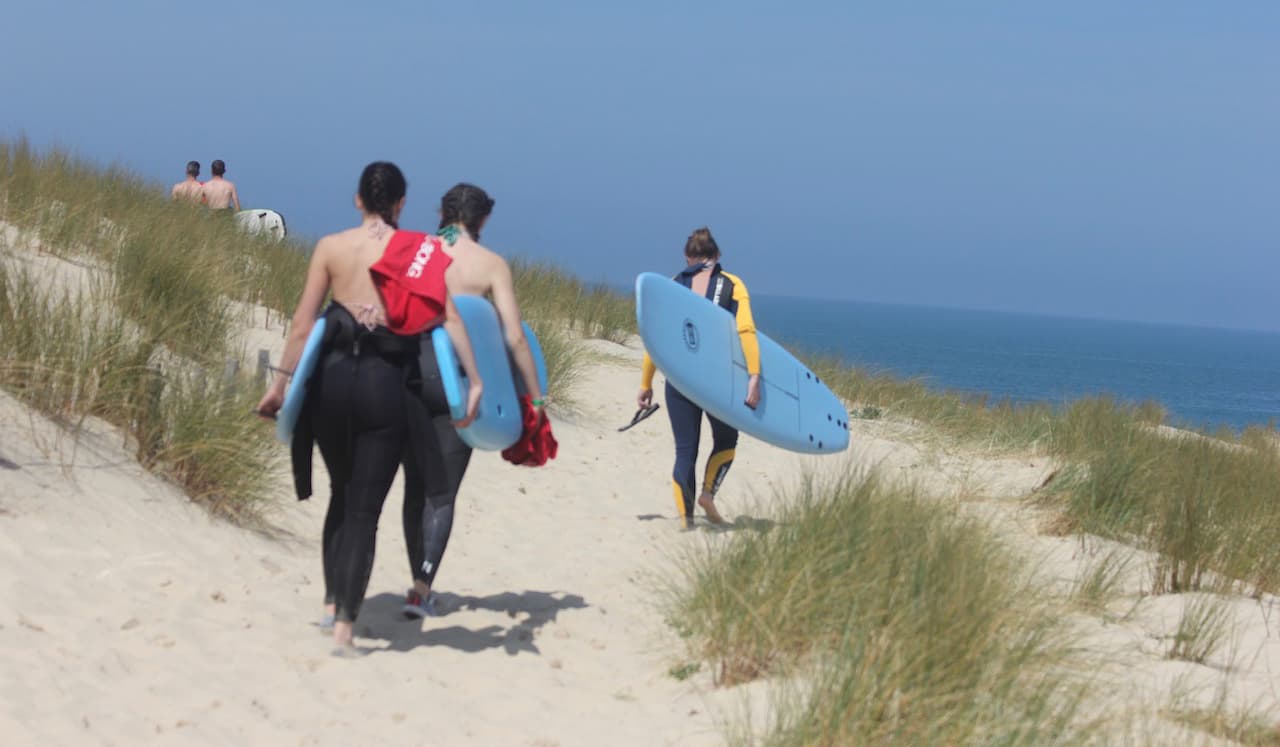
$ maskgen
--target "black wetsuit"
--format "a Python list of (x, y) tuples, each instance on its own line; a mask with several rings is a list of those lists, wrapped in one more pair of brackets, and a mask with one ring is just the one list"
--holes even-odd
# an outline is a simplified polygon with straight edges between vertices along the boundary
[[(426, 424), (426, 409), (421, 397), (418, 358), (420, 335), (400, 336), (381, 326), (370, 330), (357, 323), (345, 308), (334, 303), (326, 311), (326, 335), (320, 363), (312, 377), (303, 414), (293, 438), (294, 473), (300, 498), (310, 494), (310, 448), (313, 440), (318, 445), (330, 476), (332, 494), (324, 525), (322, 550), (327, 602), (335, 603), (335, 620), (352, 623), (358, 615), (372, 571), (378, 519), (389, 488), (402, 461), (412, 462), (418, 476), (441, 472), (438, 461), (428, 458), (437, 452), (434, 433)], [(420, 483), (438, 491), (435, 481), (419, 478)]]
[(437, 441), (443, 471), (436, 483), (436, 490), (429, 490), (413, 459), (405, 461), (405, 491), (402, 516), (404, 536), (413, 578), (431, 585), (437, 573), (451, 533), (456, 496), (470, 460), (472, 450), (459, 436), (452, 424), (449, 408), (432, 346), (424, 340), (421, 360), (422, 393)]

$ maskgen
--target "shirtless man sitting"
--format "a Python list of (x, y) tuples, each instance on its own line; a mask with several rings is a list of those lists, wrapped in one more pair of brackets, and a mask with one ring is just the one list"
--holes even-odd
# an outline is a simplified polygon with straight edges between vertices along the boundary
[(235, 186), (232, 182), (222, 177), (225, 172), (225, 163), (221, 160), (214, 160), (211, 165), (212, 177), (204, 186), (204, 199), (209, 208), (213, 210), (232, 209), (237, 211), (241, 209)]
[(196, 161), (189, 161), (186, 166), (186, 176), (185, 180), (174, 185), (171, 191), (171, 199), (176, 200), (184, 200), (196, 203), (202, 202), (204, 198), (203, 191), (203, 186), (198, 180), (201, 165)]

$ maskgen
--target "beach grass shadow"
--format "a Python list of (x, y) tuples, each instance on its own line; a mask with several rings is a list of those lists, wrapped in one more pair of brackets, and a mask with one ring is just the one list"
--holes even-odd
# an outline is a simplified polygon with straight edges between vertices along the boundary
[(589, 607), (581, 595), (561, 592), (525, 591), (506, 592), (480, 597), (443, 592), (437, 593), (436, 606), (442, 617), (466, 611), (502, 612), (511, 623), (491, 624), (475, 629), (460, 625), (433, 627), (441, 618), (427, 618), (425, 622), (405, 620), (402, 616), (403, 597), (388, 593), (380, 594), (366, 600), (361, 616), (372, 621), (370, 629), (362, 632), (368, 637), (387, 641), (389, 645), (380, 651), (406, 652), (422, 646), (444, 646), (468, 653), (501, 648), (511, 657), (522, 653), (541, 654), (534, 641), (536, 631), (556, 620), (561, 611)]
[[(715, 524), (702, 517), (696, 517), (695, 522), (697, 528), (712, 532), (752, 531), (763, 534), (772, 530), (778, 523), (772, 520), (744, 515), (738, 515), (730, 522), (723, 524)], [(679, 522), (679, 518), (658, 514), (641, 514), (636, 516), (636, 520), (645, 522), (656, 521), (664, 521)]]
[(730, 524), (720, 527), (725, 531), (749, 531), (764, 534), (770, 532), (777, 526), (777, 522), (770, 519), (753, 517), (746, 515), (739, 515), (734, 518)]

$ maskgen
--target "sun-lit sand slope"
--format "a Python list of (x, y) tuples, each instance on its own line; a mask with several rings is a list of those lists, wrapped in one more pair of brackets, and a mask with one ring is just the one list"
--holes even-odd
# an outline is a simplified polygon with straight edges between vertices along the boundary
[[(383, 514), (376, 567), (358, 627), (359, 643), (373, 652), (359, 662), (331, 658), (329, 640), (315, 630), (323, 590), (317, 543), (328, 491), (326, 475), (317, 457), (316, 499), (296, 504), (281, 469), (280, 506), (267, 533), (222, 524), (135, 464), (116, 433), (89, 422), (79, 441), (0, 394), (0, 689), (4, 703), (0, 724), (7, 744), (93, 743), (132, 744), (157, 738), (183, 744), (274, 743), (344, 743), (356, 734), (389, 744), (715, 744), (721, 741), (715, 706), (724, 696), (703, 694), (702, 682), (679, 682), (665, 674), (677, 657), (676, 642), (664, 626), (656, 593), (680, 542), (697, 541), (697, 534), (679, 534), (669, 487), (669, 433), (659, 416), (622, 435), (614, 431), (632, 415), (637, 365), (598, 365), (579, 388), (580, 413), (555, 420), (561, 456), (544, 469), (516, 468), (492, 453), (477, 453), (463, 488), (453, 538), (437, 584), (446, 616), (421, 622), (403, 620), (399, 611), (409, 575), (400, 520), (400, 483), (394, 487)], [(799, 461), (757, 444), (744, 442), (735, 493), (795, 471)]]
[[(383, 513), (376, 566), (357, 632), (369, 655), (359, 660), (332, 659), (328, 639), (316, 630), (322, 595), (318, 542), (327, 493), (326, 473), (316, 458), (316, 499), (296, 504), (281, 466), (278, 509), (261, 532), (216, 521), (135, 463), (120, 434), (89, 420), (77, 438), (0, 393), (0, 732), (6, 745), (85, 744), (400, 744), (601, 745), (722, 744), (724, 720), (763, 718), (768, 688), (757, 683), (729, 690), (715, 689), (706, 670), (680, 682), (667, 671), (685, 660), (680, 642), (662, 621), (661, 578), (677, 569), (680, 551), (696, 543), (725, 541), (729, 533), (678, 531), (669, 479), (671, 444), (664, 411), (624, 434), (615, 430), (631, 417), (639, 369), (637, 347), (587, 342), (591, 363), (576, 390), (576, 411), (555, 418), (561, 456), (544, 469), (514, 468), (492, 453), (477, 453), (459, 499), (455, 531), (438, 583), (444, 617), (406, 621), (398, 611), (409, 579), (400, 523), (400, 484), (394, 486)], [(918, 425), (855, 420), (853, 446), (845, 457), (801, 458), (744, 438), (720, 502), (742, 531), (766, 531), (775, 489), (798, 479), (807, 464), (825, 470), (855, 465), (919, 482), (943, 502), (984, 517), (1064, 595), (1096, 556), (1077, 539), (1040, 535), (1037, 514), (1022, 502), (1055, 467), (1041, 458), (989, 455), (946, 447)], [(1087, 644), (1082, 660), (1115, 684), (1094, 712), (1141, 711), (1142, 733), (1181, 744), (1175, 728), (1158, 714), (1176, 683), (1193, 701), (1208, 703), (1225, 681), (1231, 702), (1273, 708), (1280, 662), (1274, 600), (1233, 602), (1236, 643), (1202, 665), (1163, 657), (1183, 606), (1193, 595), (1140, 598), (1145, 558), (1137, 555), (1126, 594), (1104, 615), (1079, 614), (1074, 623)], [(259, 319), (246, 347), (273, 346), (277, 358), (282, 334)]]

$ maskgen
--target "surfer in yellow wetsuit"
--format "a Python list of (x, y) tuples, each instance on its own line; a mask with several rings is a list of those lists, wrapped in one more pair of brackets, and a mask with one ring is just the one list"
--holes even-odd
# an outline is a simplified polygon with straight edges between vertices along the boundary
[[(734, 315), (749, 376), (746, 404), (754, 409), (760, 400), (760, 360), (759, 347), (746, 286), (738, 277), (722, 270), (719, 263), (720, 251), (708, 228), (696, 229), (688, 238), (685, 249), (686, 267), (673, 279)], [(683, 395), (668, 382), (665, 387), (667, 410), (674, 436), (676, 456), (673, 474), (673, 488), (678, 509), (686, 529), (693, 527), (696, 483), (696, 463), (701, 430), (702, 409)], [(696, 500), (714, 524), (727, 524), (716, 508), (714, 498), (734, 459), (738, 433), (735, 429), (707, 413), (713, 436), (712, 451), (705, 468), (701, 491)], [(646, 352), (643, 362), (641, 387), (636, 400), (642, 410), (652, 406), (652, 382), (656, 367)]]

